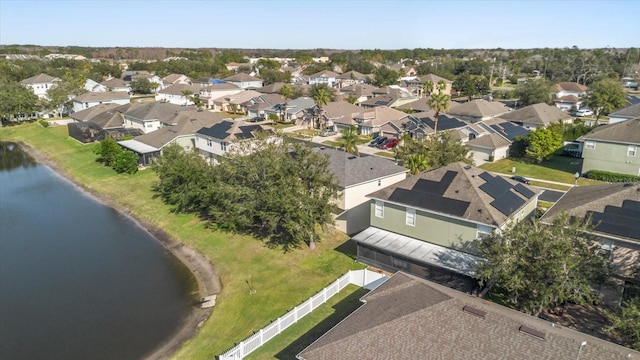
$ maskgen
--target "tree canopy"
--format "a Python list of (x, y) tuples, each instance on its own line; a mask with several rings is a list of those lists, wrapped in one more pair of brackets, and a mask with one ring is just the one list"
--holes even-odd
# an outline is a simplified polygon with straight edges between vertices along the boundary
[(585, 104), (592, 108), (598, 120), (603, 115), (607, 115), (617, 109), (626, 105), (626, 94), (620, 82), (614, 79), (604, 79), (592, 84), (585, 98)]
[(473, 160), (468, 156), (470, 148), (456, 140), (449, 131), (444, 131), (429, 136), (428, 138), (420, 140), (415, 140), (408, 136), (403, 137), (400, 145), (395, 148), (396, 157), (400, 161), (413, 173), (416, 173), (460, 161), (471, 164)]
[(485, 77), (480, 75), (471, 75), (467, 73), (463, 73), (457, 77), (454, 81), (452, 85), (456, 90), (462, 92), (470, 101), (474, 97), (479, 95), (483, 95), (489, 92), (490, 88), (489, 84), (489, 80)]
[(337, 195), (337, 184), (328, 167), (328, 158), (321, 153), (316, 152), (306, 143), (292, 141), (279, 137), (274, 141), (273, 137), (258, 136), (255, 140), (237, 143), (224, 157), (220, 157), (218, 165), (210, 166), (196, 154), (186, 153), (179, 147), (167, 147), (155, 168), (160, 180), (154, 187), (154, 191), (177, 212), (192, 212), (200, 215), (216, 228), (252, 234), (265, 241), (266, 245), (282, 248), (285, 252), (307, 243), (312, 248), (318, 239), (320, 230), (333, 221), (331, 200)]
[(30, 114), (40, 109), (37, 105), (38, 97), (29, 89), (28, 89), (18, 82), (12, 81), (0, 81), (0, 118), (7, 121), (11, 121), (16, 116), (22, 114)]
[(589, 232), (590, 228), (587, 222), (577, 219), (571, 219), (567, 216), (561, 216), (548, 225), (535, 220), (522, 222), (501, 232), (495, 232), (478, 240), (478, 250), (483, 260), (477, 267), (476, 272), (482, 283), (490, 288), (493, 294), (503, 299), (508, 305), (527, 313), (537, 315), (544, 309), (572, 302), (578, 304), (595, 303), (599, 299), (592, 286), (604, 280), (608, 270), (607, 261), (597, 254), (600, 246)]
[(528, 146), (525, 153), (539, 163), (548, 158), (563, 147), (563, 137), (562, 132), (554, 131), (553, 129), (545, 128), (541, 128), (529, 133), (528, 138)]
[(551, 99), (552, 88), (548, 81), (541, 79), (537, 79), (535, 80), (528, 80), (524, 85), (519, 85), (516, 91), (516, 95), (519, 99), (520, 105), (525, 106), (540, 103), (549, 103)]

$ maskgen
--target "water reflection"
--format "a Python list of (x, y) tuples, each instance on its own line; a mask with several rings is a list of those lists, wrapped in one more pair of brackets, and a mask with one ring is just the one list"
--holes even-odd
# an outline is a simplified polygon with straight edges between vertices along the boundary
[(17, 144), (13, 142), (0, 142), (0, 171), (10, 171), (20, 167), (25, 168), (32, 167), (36, 165), (36, 161)]

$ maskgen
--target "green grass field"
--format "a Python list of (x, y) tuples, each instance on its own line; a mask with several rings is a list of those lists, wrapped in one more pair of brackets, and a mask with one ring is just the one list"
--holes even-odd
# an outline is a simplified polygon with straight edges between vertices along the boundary
[[(512, 167), (516, 168), (514, 175), (519, 175), (538, 179), (558, 182), (573, 185), (575, 181), (575, 173), (581, 171), (582, 159), (567, 157), (555, 156), (548, 160), (538, 164), (518, 159), (504, 159), (491, 163), (484, 164), (480, 167), (486, 170), (506, 174), (511, 174)], [(595, 182), (580, 178), (577, 185), (591, 185)]]
[[(92, 151), (94, 145), (83, 145), (68, 137), (66, 126), (43, 128), (35, 123), (0, 128), (0, 140), (23, 141), (54, 161), (72, 177), (92, 190), (109, 197), (119, 206), (127, 209), (140, 219), (155, 224), (179, 240), (198, 249), (208, 257), (215, 266), (223, 287), (212, 315), (195, 337), (187, 342), (173, 357), (179, 359), (210, 359), (242, 340), (318, 291), (349, 270), (363, 267), (347, 255), (335, 249), (347, 240), (347, 236), (336, 231), (327, 232), (315, 251), (303, 248), (286, 253), (268, 248), (258, 240), (247, 236), (213, 231), (205, 227), (205, 223), (191, 215), (171, 213), (166, 205), (152, 195), (151, 186), (157, 179), (155, 173), (148, 168), (133, 175), (121, 175), (95, 161), (96, 157)], [(250, 295), (246, 281), (251, 277), (256, 293)]]

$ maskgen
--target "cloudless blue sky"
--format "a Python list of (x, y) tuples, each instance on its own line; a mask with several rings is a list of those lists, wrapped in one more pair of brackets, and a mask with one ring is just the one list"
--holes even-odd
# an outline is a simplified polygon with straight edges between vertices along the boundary
[(490, 48), (577, 47), (586, 48), (640, 46), (640, 0), (606, 1), (407, 1), (357, 0), (329, 1), (317, 0), (277, 1), (273, 0), (251, 1), (130, 1), (96, 0), (54, 1), (0, 0), (0, 44), (70, 45), (104, 47), (108, 46), (157, 47), (279, 48), (393, 49), (408, 48)]

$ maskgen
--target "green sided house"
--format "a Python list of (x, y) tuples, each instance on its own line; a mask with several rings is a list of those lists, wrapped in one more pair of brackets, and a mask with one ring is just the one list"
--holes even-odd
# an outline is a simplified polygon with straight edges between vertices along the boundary
[(640, 154), (638, 154), (640, 147), (640, 119), (637, 118), (598, 127), (578, 139), (583, 145), (582, 159), (583, 157), (582, 173), (584, 174), (591, 170), (601, 170), (615, 173), (628, 174), (636, 176), (640, 176)]
[(523, 184), (488, 173), (481, 169), (459, 162), (424, 172), (370, 194), (370, 226), (352, 238), (357, 244), (357, 260), (389, 271), (404, 271), (470, 293), (476, 286), (473, 270), (479, 259), (476, 247), (476, 239), (531, 216), (536, 208), (539, 191)]

